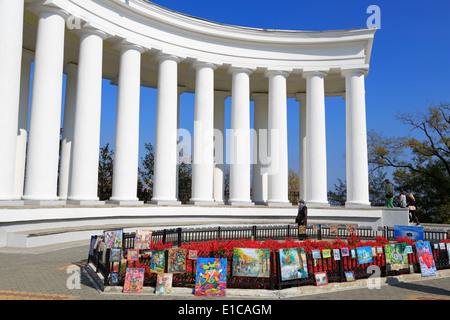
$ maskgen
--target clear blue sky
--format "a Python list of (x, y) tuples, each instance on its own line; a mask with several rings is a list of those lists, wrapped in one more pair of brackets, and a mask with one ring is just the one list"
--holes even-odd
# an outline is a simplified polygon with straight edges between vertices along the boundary
[[(194, 16), (226, 24), (260, 28), (314, 31), (359, 28), (365, 28), (370, 14), (365, 13), (369, 5), (378, 5), (381, 10), (381, 28), (376, 32), (372, 54), (370, 74), (366, 79), (366, 98), (367, 130), (373, 129), (387, 136), (404, 136), (410, 134), (409, 130), (394, 119), (398, 112), (414, 111), (425, 108), (430, 102), (450, 101), (450, 0), (415, 1), (393, 0), (377, 0), (373, 1), (357, 0), (318, 0), (314, 1), (296, 0), (246, 0), (211, 1), (199, 0), (156, 0), (152, 2), (170, 9)], [(328, 163), (328, 189), (332, 189), (338, 177), (345, 181), (345, 101), (340, 98), (326, 98), (327, 147)], [(154, 143), (154, 136), (156, 105), (156, 90), (142, 88), (141, 93), (140, 134), (140, 154), (144, 156), (144, 142)], [(101, 147), (108, 142), (113, 148), (114, 138), (116, 98), (117, 88), (104, 81), (103, 92)], [(292, 99), (288, 100), (288, 133), (289, 167), (297, 171), (299, 166), (298, 133), (298, 104)], [(182, 109), (180, 126), (192, 131), (194, 94), (183, 94), (181, 100)], [(230, 101), (227, 101), (227, 124), (229, 128), (229, 113)]]

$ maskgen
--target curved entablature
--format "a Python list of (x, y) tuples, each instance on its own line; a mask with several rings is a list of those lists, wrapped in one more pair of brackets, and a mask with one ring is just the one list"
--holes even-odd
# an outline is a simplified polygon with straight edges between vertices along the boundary
[(343, 67), (355, 67), (368, 69), (373, 38), (376, 29), (357, 29), (330, 31), (298, 31), (268, 30), (235, 26), (221, 24), (179, 13), (144, 0), (56, 0), (36, 1), (30, 0), (26, 8), (32, 12), (36, 3), (57, 7), (67, 13), (73, 20), (77, 18), (81, 26), (88, 25), (107, 33), (109, 37), (107, 41), (113, 43), (125, 39), (145, 48), (150, 55), (161, 52), (181, 57), (188, 62), (198, 60), (213, 63), (224, 69), (231, 67), (242, 67), (263, 72), (267, 70), (282, 70), (300, 74), (304, 69), (337, 70)]

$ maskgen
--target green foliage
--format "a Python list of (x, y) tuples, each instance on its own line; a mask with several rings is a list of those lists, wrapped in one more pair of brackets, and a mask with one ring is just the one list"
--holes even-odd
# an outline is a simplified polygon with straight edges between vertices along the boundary
[(113, 161), (114, 155), (113, 151), (109, 149), (109, 142), (104, 147), (100, 148), (99, 162), (98, 175), (98, 189), (97, 193), (98, 193), (99, 200), (109, 200), (112, 194), (112, 189), (113, 167)]

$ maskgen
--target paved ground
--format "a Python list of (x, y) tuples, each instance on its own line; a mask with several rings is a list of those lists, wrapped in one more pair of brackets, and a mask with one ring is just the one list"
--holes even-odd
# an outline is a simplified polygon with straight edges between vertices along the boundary
[(249, 295), (242, 297), (236, 289), (227, 291), (227, 297), (218, 299), (196, 297), (189, 291), (169, 296), (157, 296), (152, 293), (136, 294), (109, 293), (100, 291), (84, 268), (88, 251), (88, 244), (77, 245), (70, 247), (57, 247), (41, 249), (37, 251), (32, 249), (21, 250), (0, 248), (0, 300), (133, 300), (153, 300), (153, 304), (163, 305), (171, 303), (170, 311), (174, 313), (188, 313), (191, 306), (209, 306), (211, 302), (215, 308), (210, 315), (229, 315), (238, 312), (237, 306), (241, 305), (240, 313), (246, 310), (255, 313), (258, 309), (248, 309), (252, 306), (258, 305), (267, 307), (264, 309), (259, 308), (259, 312), (269, 310), (272, 316), (287, 306), (295, 308), (299, 300), (360, 300), (450, 300), (450, 272), (446, 272), (444, 276), (424, 278), (417, 277), (411, 281), (399, 281), (395, 280), (381, 285), (379, 289), (369, 289), (365, 287), (338, 290), (321, 287), (319, 293), (312, 291), (306, 294), (277, 296), (270, 292), (259, 291), (258, 295)]

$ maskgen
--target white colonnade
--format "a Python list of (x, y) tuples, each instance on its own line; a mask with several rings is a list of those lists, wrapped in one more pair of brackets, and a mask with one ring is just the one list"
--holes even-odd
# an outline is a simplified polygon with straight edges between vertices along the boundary
[[(114, 154), (114, 168), (111, 203), (122, 205), (139, 205), (136, 188), (139, 157), (139, 132), (140, 86), (144, 74), (143, 55), (156, 62), (157, 86), (153, 196), (150, 203), (161, 205), (178, 205), (177, 133), (179, 117), (179, 108), (180, 64), (186, 64), (195, 78), (189, 90), (195, 92), (191, 205), (212, 205), (225, 203), (224, 181), (226, 168), (230, 171), (228, 204), (242, 206), (261, 204), (272, 206), (289, 206), (288, 191), (288, 152), (287, 99), (295, 96), (300, 106), (299, 135), (301, 197), (311, 206), (327, 206), (327, 166), (325, 120), (325, 83), (330, 73), (336, 78), (336, 70), (322, 67), (303, 68), (285, 65), (278, 68), (260, 62), (258, 66), (215, 59), (203, 59), (194, 55), (183, 55), (137, 41), (84, 20), (81, 27), (70, 32), (79, 37), (78, 59), (69, 63), (65, 60), (67, 36), (66, 20), (71, 14), (53, 3), (35, 2), (25, 8), (37, 16), (36, 44), (34, 52), (25, 48), (22, 44), (24, 1), (0, 0), (0, 40), (7, 50), (0, 50), (0, 94), (2, 105), (0, 109), (0, 203), (8, 205), (21, 204), (69, 204), (101, 205), (97, 195), (101, 105), (105, 44), (118, 52), (118, 89)], [(346, 205), (350, 207), (369, 206), (364, 80), (368, 69), (359, 65), (339, 68), (337, 75), (345, 85), (346, 111), (346, 138), (348, 200)], [(28, 88), (31, 62), (34, 58), (34, 65), (27, 149), (25, 153), (28, 112)], [(66, 75), (66, 84), (62, 142), (59, 146), (63, 71)], [(225, 100), (231, 98), (231, 127), (228, 133), (225, 127)], [(258, 78), (266, 90), (252, 89), (252, 80)], [(225, 138), (229, 144), (229, 163), (225, 163)], [(251, 149), (252, 125), (255, 131), (252, 164)], [(254, 124), (250, 123), (252, 99), (254, 103)], [(227, 85), (216, 85), (225, 79)], [(289, 89), (288, 82), (298, 90)]]

